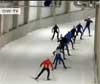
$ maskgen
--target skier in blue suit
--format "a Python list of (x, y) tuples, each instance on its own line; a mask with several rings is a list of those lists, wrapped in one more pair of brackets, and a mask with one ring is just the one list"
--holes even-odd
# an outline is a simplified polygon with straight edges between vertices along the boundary
[(70, 30), (64, 37), (68, 40), (67, 41), (66, 43), (67, 43), (71, 42), (72, 46), (72, 49), (74, 49), (72, 38), (72, 34)]
[(64, 59), (62, 57), (62, 53), (59, 48), (57, 49), (56, 50), (54, 54), (55, 56), (53, 64), (55, 64), (54, 70), (55, 69), (57, 68), (57, 63), (60, 62), (58, 63), (62, 62), (64, 68), (67, 69), (66, 64), (65, 66)]

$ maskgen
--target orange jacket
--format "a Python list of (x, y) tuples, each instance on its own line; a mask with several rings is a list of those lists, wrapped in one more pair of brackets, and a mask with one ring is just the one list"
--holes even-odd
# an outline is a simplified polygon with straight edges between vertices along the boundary
[(51, 68), (53, 69), (53, 63), (49, 60), (51, 59), (47, 59), (43, 61), (40, 65), (40, 67), (43, 66), (43, 67), (48, 69)]

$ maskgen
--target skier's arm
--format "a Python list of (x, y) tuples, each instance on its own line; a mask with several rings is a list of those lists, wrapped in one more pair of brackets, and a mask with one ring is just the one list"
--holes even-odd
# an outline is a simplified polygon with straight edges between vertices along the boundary
[(90, 20), (91, 23), (94, 23), (92, 22), (94, 21)]
[(56, 59), (55, 57), (53, 63), (54, 64), (56, 60)]
[(53, 71), (53, 63), (51, 61), (50, 64)]

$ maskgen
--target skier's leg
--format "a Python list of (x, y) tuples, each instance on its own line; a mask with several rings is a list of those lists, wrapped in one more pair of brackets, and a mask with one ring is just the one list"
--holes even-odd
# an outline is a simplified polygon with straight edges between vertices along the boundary
[(60, 61), (59, 62), (58, 60), (59, 64), (61, 64)]
[(88, 26), (89, 37), (90, 35), (91, 37), (90, 30), (90, 26)]
[(62, 63), (64, 68), (67, 69), (67, 68), (65, 64), (63, 59), (62, 58), (60, 59)]
[(73, 42), (74, 44), (74, 35), (73, 33), (71, 37)]
[(73, 43), (71, 39), (70, 41), (72, 45), (72, 49), (74, 49)]
[(83, 33), (84, 32), (80, 31), (81, 36), (80, 37), (81, 41), (82, 39)]
[(49, 75), (50, 77), (50, 71), (51, 70), (47, 69), (47, 80), (50, 80)]
[(74, 40), (74, 44), (76, 40), (76, 35), (74, 35), (73, 42)]
[(63, 57), (63, 59), (66, 59), (65, 56), (64, 46), (62, 49)]
[(56, 58), (55, 65), (54, 69), (58, 68), (57, 67), (58, 58), (57, 60)]
[(57, 39), (59, 42), (59, 32), (55, 32), (57, 33)]
[(78, 29), (76, 32), (76, 36), (78, 36)]
[(45, 68), (44, 67), (35, 79), (38, 79), (43, 72), (44, 72)]
[(55, 30), (51, 39), (53, 40), (55, 35)]
[(70, 56), (68, 45), (66, 42), (66, 48), (68, 56)]
[(83, 28), (83, 33), (84, 33), (87, 27), (86, 25), (84, 29)]

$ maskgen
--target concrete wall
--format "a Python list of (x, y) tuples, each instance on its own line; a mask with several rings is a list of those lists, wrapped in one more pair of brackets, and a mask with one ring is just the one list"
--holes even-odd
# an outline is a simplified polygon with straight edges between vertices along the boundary
[(55, 11), (56, 9), (56, 14), (61, 14), (65, 12), (66, 10), (66, 5), (65, 1), (62, 1), (62, 3), (60, 7), (56, 7), (56, 8)]
[[(51, 8), (49, 7), (41, 7), (41, 13), (40, 18), (42, 18), (47, 17), (51, 15)], [(44, 1), (42, 1), (41, 5), (44, 5)]]
[(74, 6), (73, 1), (71, 1), (70, 4), (70, 12), (75, 11), (81, 10), (81, 8)]
[(3, 23), (4, 21), (3, 26), (3, 33), (8, 32), (10, 32), (8, 31), (12, 28), (13, 20), (13, 16), (11, 15), (3, 15)]
[(95, 54), (96, 66), (97, 74), (98, 79), (97, 77), (98, 83), (96, 84), (100, 84), (100, 5), (97, 5), (96, 8), (96, 20), (95, 24), (96, 22), (95, 35), (95, 50), (94, 48)]
[[(9, 42), (14, 40), (20, 38), (25, 35), (29, 32), (33, 31), (37, 29), (50, 26), (54, 24), (54, 18), (52, 17), (48, 17), (50, 18), (47, 18), (35, 21), (31, 22), (28, 24), (22, 26), (18, 28), (17, 29), (5, 34), (6, 35), (2, 35), (0, 38), (0, 47), (1, 47), (8, 43)], [(94, 17), (95, 15), (95, 10), (94, 9), (90, 9), (88, 10), (80, 11), (76, 12), (72, 12), (67, 14), (63, 14), (58, 16), (56, 16), (56, 23), (60, 24), (61, 23), (71, 22), (76, 20), (80, 20), (86, 18), (89, 14), (89, 16)]]
[[(29, 19), (28, 20), (29, 22), (34, 20), (37, 19), (37, 7), (29, 7)], [(31, 1), (30, 0), (29, 5), (37, 5), (37, 1)]]
[(9, 15), (9, 20), (11, 21), (8, 21), (9, 25), (8, 26), (9, 30), (12, 29), (13, 25), (13, 16), (11, 15)]
[[(18, 25), (20, 25), (24, 24), (24, 7), (21, 7), (21, 13), (22, 14), (18, 15)], [(19, 4), (20, 5), (24, 5), (24, 1), (20, 1)]]
[(47, 17), (51, 15), (51, 8), (49, 7), (42, 8), (41, 6), (41, 18)]

